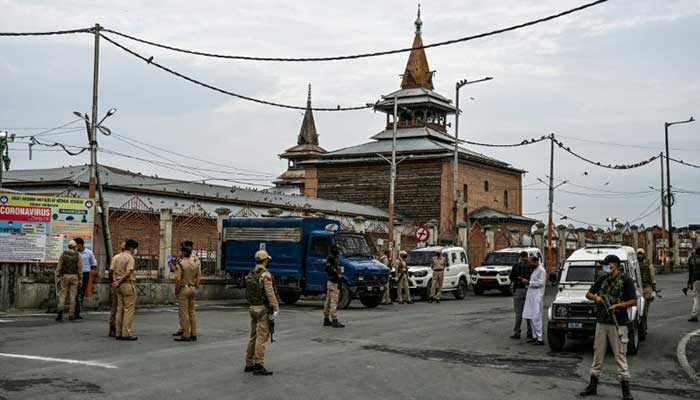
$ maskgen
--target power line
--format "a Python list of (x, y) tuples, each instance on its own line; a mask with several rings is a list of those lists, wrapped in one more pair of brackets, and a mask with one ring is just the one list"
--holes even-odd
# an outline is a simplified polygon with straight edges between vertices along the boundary
[[(307, 106), (295, 106), (264, 100), (243, 95), (227, 90), (208, 84), (175, 71), (154, 61), (152, 56), (148, 58), (124, 46), (104, 35), (100, 33), (100, 36), (115, 46), (132, 55), (163, 71), (167, 72), (182, 79), (211, 90), (224, 94), (244, 100), (266, 105), (289, 109), (302, 110), (306, 110)], [(368, 103), (362, 106), (342, 107), (339, 105), (335, 108), (310, 108), (314, 111), (349, 111), (369, 109), (374, 107), (375, 103)]]
[(490, 143), (478, 142), (463, 140), (457, 140), (461, 143), (484, 147), (495, 147), (499, 148), (514, 147), (518, 147), (525, 146), (538, 143), (545, 140), (550, 140), (549, 136), (542, 136), (538, 139), (524, 139), (520, 142), (516, 143), (504, 144), (498, 144)]
[(512, 26), (474, 35), (464, 37), (430, 44), (413, 48), (405, 48), (376, 52), (347, 55), (323, 57), (301, 57), (297, 58), (285, 57), (263, 57), (236, 55), (230, 55), (204, 52), (184, 49), (150, 41), (109, 29), (105, 29), (102, 31), (117, 35), (145, 44), (173, 51), (189, 54), (208, 57), (252, 61), (295, 62), (304, 62), (335, 61), (364, 58), (388, 55), (407, 52), (417, 49), (425, 49), (460, 43), (513, 31), (563, 17), (609, 1), (607, 0), (598, 0), (552, 15)]
[(63, 30), (55, 31), (33, 32), (0, 32), (0, 37), (5, 36), (9, 37), (30, 36), (41, 36), (62, 35), (80, 33), (93, 33), (95, 28), (83, 28), (81, 29)]
[(577, 153), (570, 149), (570, 147), (565, 147), (564, 143), (563, 143), (552, 136), (551, 140), (559, 146), (559, 148), (567, 152), (577, 158), (590, 164), (595, 165), (602, 168), (622, 170), (633, 169), (641, 167), (646, 165), (654, 161), (660, 157), (659, 155), (654, 156), (646, 160), (631, 164), (603, 164), (603, 163), (594, 161)]
[(682, 160), (678, 160), (670, 157), (667, 157), (663, 156), (669, 160), (679, 164), (695, 168), (700, 169), (700, 165), (693, 164), (686, 162)]
[[(642, 149), (663, 150), (663, 145), (656, 146), (648, 145), (638, 145), (621, 143), (602, 141), (590, 139), (586, 139), (563, 135), (558, 135), (559, 137), (563, 137), (571, 140), (607, 146), (625, 147)], [(670, 150), (685, 151), (696, 151), (700, 150), (700, 148), (693, 148), (685, 147), (681, 148), (677, 147), (671, 147)]]
[(30, 135), (15, 136), (19, 139), (43, 136), (50, 136), (46, 134), (59, 130), (80, 129), (84, 128), (66, 128), (74, 124), (77, 122), (83, 120), (79, 118), (53, 128), (49, 128), (37, 133)]

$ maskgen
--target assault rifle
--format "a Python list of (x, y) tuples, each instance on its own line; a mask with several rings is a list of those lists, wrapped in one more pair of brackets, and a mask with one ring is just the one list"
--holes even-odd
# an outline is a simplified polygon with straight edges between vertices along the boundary
[(270, 342), (273, 343), (275, 342), (274, 337), (275, 329), (275, 325), (276, 323), (275, 318), (270, 317), (269, 320), (270, 339)]
[(606, 311), (613, 321), (616, 327), (616, 331), (618, 332), (618, 336), (619, 336), (621, 340), (623, 335), (620, 332), (620, 327), (617, 318), (615, 314), (615, 310), (612, 307), (609, 297), (604, 295), (605, 296), (601, 296), (601, 297), (603, 301), (603, 305), (606, 309)]

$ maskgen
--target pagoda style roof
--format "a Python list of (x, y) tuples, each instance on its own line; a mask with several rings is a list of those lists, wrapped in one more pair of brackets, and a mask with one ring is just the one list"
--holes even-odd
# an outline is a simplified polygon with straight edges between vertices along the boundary
[(286, 151), (278, 156), (281, 158), (298, 158), (308, 156), (313, 156), (324, 153), (327, 151), (319, 146), (319, 136), (316, 129), (315, 122), (311, 105), (311, 84), (309, 84), (308, 89), (306, 109), (304, 115), (297, 142), (297, 145), (287, 149)]
[(423, 46), (422, 35), (422, 22), (420, 18), (420, 6), (419, 6), (415, 23), (416, 29), (411, 52), (402, 78), (401, 89), (420, 88), (424, 88), (430, 90), (434, 89), (432, 80), (433, 74), (429, 67), (425, 51), (422, 47)]
[(453, 101), (445, 97), (430, 89), (420, 87), (418, 88), (403, 88), (399, 90), (383, 96), (381, 100), (375, 105), (376, 109), (389, 113), (393, 113), (394, 97), (396, 97), (398, 106), (413, 106), (428, 105), (447, 112), (448, 113), (455, 113), (456, 109), (451, 103)]
[[(424, 127), (402, 128), (397, 130), (397, 140), (400, 139), (419, 137), (429, 137), (445, 141), (454, 143), (454, 137), (453, 137), (446, 133), (432, 128), (428, 126), (422, 126)], [(393, 129), (386, 129), (371, 137), (371, 139), (380, 140), (393, 140)]]
[(469, 213), (469, 218), (472, 220), (476, 220), (480, 221), (484, 220), (499, 221), (514, 221), (527, 223), (531, 224), (535, 224), (537, 220), (530, 218), (517, 214), (504, 212), (487, 207), (481, 207)]

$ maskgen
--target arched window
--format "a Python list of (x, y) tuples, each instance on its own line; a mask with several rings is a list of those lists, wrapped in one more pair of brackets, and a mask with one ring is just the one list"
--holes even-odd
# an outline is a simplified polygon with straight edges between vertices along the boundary
[(508, 190), (504, 190), (503, 197), (503, 203), (505, 208), (508, 209), (509, 207), (509, 201)]
[(468, 185), (464, 184), (466, 185), (463, 185), (463, 203), (466, 204), (468, 203)]
[(486, 181), (484, 181), (484, 191), (487, 192), (489, 191), (489, 183), (486, 179)]

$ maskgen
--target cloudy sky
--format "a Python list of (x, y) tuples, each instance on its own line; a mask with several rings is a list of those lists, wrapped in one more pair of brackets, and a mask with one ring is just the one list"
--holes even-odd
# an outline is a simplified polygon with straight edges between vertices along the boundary
[[(463, 89), (461, 135), (475, 141), (506, 143), (553, 133), (578, 153), (608, 163), (633, 163), (662, 151), (664, 122), (700, 116), (700, 61), (697, 40), (700, 35), (700, 2), (696, 0), (614, 0), (561, 19), (511, 33), (426, 51), (438, 92), (452, 99), (455, 80), (495, 76), (495, 80)], [(416, 1), (191, 1), (0, 1), (0, 31), (42, 31), (88, 27), (95, 24), (167, 44), (210, 52), (267, 56), (325, 56), (409, 47), (413, 37)], [(99, 137), (103, 150), (215, 170), (204, 174), (232, 179), (251, 179), (248, 175), (232, 174), (232, 167), (275, 175), (287, 167), (276, 155), (295, 143), (302, 112), (249, 103), (201, 88), (164, 73), (102, 41), (99, 104), (101, 116), (112, 106), (119, 111), (105, 123), (116, 135)], [(314, 106), (362, 105), (398, 88), (407, 54), (340, 62), (312, 63), (264, 63), (212, 59), (169, 52), (112, 36), (117, 41), (182, 73), (240, 94), (304, 106), (307, 84), (312, 82)], [(0, 38), (0, 127), (25, 136), (75, 120), (73, 110), (90, 111), (93, 40), (89, 34), (32, 38)], [(570, 181), (556, 192), (555, 209), (571, 219), (604, 226), (606, 216), (648, 225), (659, 223), (658, 205), (660, 177), (659, 163), (631, 171), (610, 171), (588, 165), (564, 153), (556, 152), (555, 179)], [(428, 43), (479, 33), (537, 18), (582, 4), (589, 0), (470, 0), (422, 0), (423, 39)], [(498, 150), (473, 148), (528, 171), (524, 178), (525, 212), (543, 219), (548, 194), (536, 180), (548, 174), (549, 145), (544, 143), (525, 148)], [(384, 117), (371, 111), (315, 113), (322, 146), (331, 150), (360, 143), (382, 129)], [(86, 163), (88, 154), (72, 157), (60, 152), (35, 152), (30, 162), (26, 144), (12, 144), (13, 169), (52, 167)], [(700, 123), (671, 127), (671, 156), (700, 164)], [(111, 154), (99, 153), (101, 163), (146, 173), (193, 180), (200, 176)], [(700, 223), (698, 193), (679, 194), (674, 212), (676, 224)], [(700, 170), (672, 164), (672, 182), (676, 188), (700, 192)], [(53, 131), (44, 140), (84, 146), (86, 141), (84, 130)], [(155, 155), (126, 143), (129, 137), (192, 157), (186, 158), (151, 148)]]

